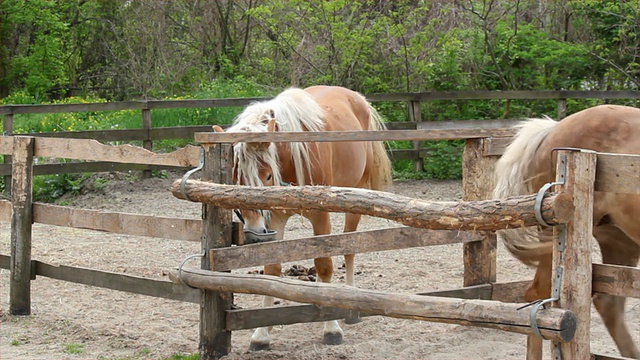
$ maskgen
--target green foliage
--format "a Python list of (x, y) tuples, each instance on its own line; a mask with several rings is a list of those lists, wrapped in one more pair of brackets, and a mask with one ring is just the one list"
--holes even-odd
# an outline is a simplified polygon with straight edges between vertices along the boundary
[[(636, 90), (640, 85), (640, 68), (637, 55), (637, 40), (640, 33), (640, 0), (618, 1), (614, 0), (550, 1), (543, 6), (535, 0), (505, 1), (461, 1), (287, 0), (216, 2), (171, 1), (7, 0), (0, 2), (0, 104), (66, 103), (142, 99), (193, 99), (273, 96), (286, 87), (324, 84), (345, 86), (365, 94), (401, 92), (476, 90)], [(556, 101), (502, 100), (422, 102), (422, 121), (538, 117), (544, 114), (554, 116), (557, 110)], [(14, 133), (140, 128), (141, 119), (139, 111), (58, 114), (16, 114)], [(239, 108), (163, 109), (152, 110), (153, 127), (228, 124), (243, 109)], [(425, 172), (415, 176), (459, 177), (459, 143), (433, 143), (433, 152), (425, 162)], [(408, 121), (407, 105), (399, 102), (375, 103), (376, 108), (389, 121)], [(156, 150), (170, 150), (187, 144), (187, 140), (164, 140), (155, 142)], [(569, 113), (598, 103), (592, 100), (569, 100)], [(398, 175), (412, 169), (410, 162), (396, 162)], [(637, 106), (637, 101), (618, 102)]]
[(74, 195), (80, 194), (83, 186), (83, 181), (90, 176), (87, 174), (57, 174), (53, 175), (34, 176), (33, 180), (33, 201), (52, 203), (68, 193)]
[(430, 149), (429, 156), (425, 159), (424, 164), (425, 173), (428, 178), (439, 179), (462, 179), (462, 166), (461, 155), (464, 142), (460, 140), (455, 140), (453, 141), (427, 141), (426, 146)]
[[(48, 0), (4, 0), (1, 9), (4, 16), (1, 31), (3, 35), (13, 37), (13, 46), (21, 50), (8, 59), (6, 75), (0, 80), (4, 86), (12, 85), (22, 87), (30, 94), (39, 99), (45, 99), (47, 95), (47, 90), (54, 86), (68, 82), (64, 60), (71, 55), (65, 48), (64, 44), (69, 41), (68, 25), (59, 16), (59, 2)], [(3, 49), (5, 52), (10, 49)]]

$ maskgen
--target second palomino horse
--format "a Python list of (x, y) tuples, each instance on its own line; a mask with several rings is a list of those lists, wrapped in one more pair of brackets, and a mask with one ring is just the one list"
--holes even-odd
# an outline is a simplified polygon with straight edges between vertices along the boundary
[[(263, 143), (238, 143), (234, 145), (234, 177), (238, 184), (254, 186), (279, 186), (283, 184), (306, 185), (322, 185), (363, 188), (380, 190), (391, 181), (391, 166), (383, 142), (324, 142), (302, 143)], [(307, 131), (311, 132), (363, 130), (383, 130), (384, 126), (375, 110), (361, 94), (342, 87), (326, 86), (314, 86), (304, 89), (291, 88), (281, 93), (272, 100), (251, 104), (237, 117), (227, 132), (260, 132), (275, 131), (292, 132)], [(276, 239), (282, 240), (286, 223), (293, 212), (275, 211), (270, 212), (242, 210), (246, 237), (251, 238), (277, 231)], [(304, 211), (300, 214), (311, 221), (314, 235), (328, 234), (331, 230), (329, 213), (317, 211)], [(343, 340), (343, 332), (337, 321), (325, 321), (323, 343), (328, 344), (340, 344)], [(318, 278), (323, 282), (332, 282), (333, 265), (330, 256), (313, 259)], [(268, 328), (257, 328), (251, 339), (250, 350), (268, 349), (271, 341)], [(346, 285), (354, 286), (354, 254), (345, 254)], [(344, 232), (356, 231), (361, 216), (357, 214), (345, 214)], [(265, 266), (264, 274), (281, 276), (281, 264), (270, 264)], [(273, 297), (264, 296), (263, 306), (273, 306)], [(223, 131), (221, 127), (214, 126), (214, 131)]]
[[(571, 115), (559, 122), (549, 119), (531, 119), (522, 123), (516, 137), (496, 165), (496, 185), (493, 198), (503, 198), (514, 195), (533, 194), (545, 184), (555, 180), (555, 160), (553, 148), (580, 148), (606, 153), (640, 154), (640, 109), (613, 105), (600, 105)], [(593, 221), (593, 235), (600, 246), (604, 263), (628, 266), (637, 266), (640, 255), (640, 195), (596, 192), (594, 196)], [(525, 296), (526, 301), (550, 298), (551, 287), (552, 257), (552, 245), (548, 231), (539, 232), (532, 228), (497, 232), (513, 255), (525, 263), (537, 266), (535, 277)], [(640, 353), (625, 323), (624, 314), (625, 298), (598, 293), (593, 296), (593, 301), (621, 354), (626, 357), (640, 358)]]

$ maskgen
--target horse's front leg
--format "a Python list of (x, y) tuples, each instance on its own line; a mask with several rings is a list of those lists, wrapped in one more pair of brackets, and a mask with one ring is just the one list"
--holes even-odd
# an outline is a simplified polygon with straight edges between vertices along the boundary
[[(329, 213), (323, 212), (310, 212), (305, 214), (312, 224), (315, 235), (329, 234), (331, 231), (331, 226)], [(337, 320), (332, 320), (324, 322), (323, 343), (329, 345), (337, 345), (343, 343), (343, 332)], [(314, 263), (316, 270), (318, 279), (322, 282), (329, 283), (332, 281), (333, 269), (333, 263), (331, 257), (315, 258)]]
[[(271, 338), (269, 332), (272, 327), (263, 327), (255, 329), (250, 341), (250, 351), (268, 350), (270, 347)], [(282, 240), (284, 237), (284, 232), (285, 226), (290, 214), (277, 212), (273, 211), (271, 214), (271, 220), (268, 229), (277, 231), (276, 240)], [(264, 265), (264, 274), (280, 277), (282, 269), (281, 264)], [(263, 296), (263, 307), (274, 306), (274, 296)]]
[[(355, 286), (355, 254), (344, 254), (345, 263), (346, 279), (345, 278), (346, 285), (351, 286)], [(346, 213), (345, 218), (344, 233), (356, 231), (361, 218), (361, 214), (356, 214)], [(344, 319), (345, 324), (354, 324), (362, 322), (362, 320), (359, 315), (359, 313), (355, 313), (354, 316)]]
[[(250, 351), (269, 350), (270, 346), (271, 338), (269, 332), (271, 329), (271, 327), (262, 327), (256, 329), (253, 334), (250, 341)], [(264, 275), (270, 275), (279, 277), (281, 274), (281, 264), (273, 264), (264, 266)], [(274, 296), (264, 296), (262, 306), (265, 307), (274, 306)]]

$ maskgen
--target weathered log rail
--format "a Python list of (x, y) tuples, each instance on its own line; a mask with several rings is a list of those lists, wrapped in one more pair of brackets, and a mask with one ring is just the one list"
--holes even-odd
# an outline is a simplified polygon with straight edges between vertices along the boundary
[[(444, 323), (452, 323), (478, 327), (490, 328), (525, 334), (534, 334), (531, 326), (528, 308), (522, 309), (523, 304), (505, 303), (483, 300), (468, 300), (408, 294), (396, 294), (332, 284), (301, 281), (262, 275), (233, 274), (196, 269), (184, 269), (180, 272), (174, 271), (170, 273), (170, 279), (176, 283), (213, 291), (267, 295), (299, 302), (312, 303), (323, 306), (352, 310), (393, 317)], [(554, 307), (538, 311), (536, 319), (542, 334), (548, 339), (563, 342), (571, 341), (575, 332), (576, 318), (572, 312)]]
[[(181, 180), (176, 180), (172, 185), (171, 190), (175, 197), (209, 204), (228, 209), (318, 210), (332, 212), (346, 212), (379, 217), (396, 221), (408, 226), (438, 230), (455, 230), (490, 231), (501, 229), (538, 225), (534, 209), (536, 195), (520, 196), (497, 200), (449, 202), (426, 201), (385, 192), (362, 189), (321, 186), (270, 187), (254, 187), (220, 184), (188, 179), (184, 185), (185, 195), (181, 191)], [(573, 205), (570, 197), (560, 194), (545, 195), (542, 204), (542, 216), (548, 224), (558, 224), (568, 221), (573, 213)]]

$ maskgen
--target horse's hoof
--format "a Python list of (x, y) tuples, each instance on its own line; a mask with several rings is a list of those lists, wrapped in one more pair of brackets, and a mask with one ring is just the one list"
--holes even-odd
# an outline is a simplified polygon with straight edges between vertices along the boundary
[(328, 345), (339, 345), (343, 343), (343, 335), (340, 333), (328, 333), (324, 335), (323, 340), (323, 344)]
[(270, 350), (270, 344), (268, 343), (257, 343), (251, 342), (250, 345), (249, 350), (252, 351), (261, 351)]
[(356, 324), (363, 322), (363, 319), (359, 317), (354, 317), (350, 318), (345, 318), (343, 323), (351, 325)]

